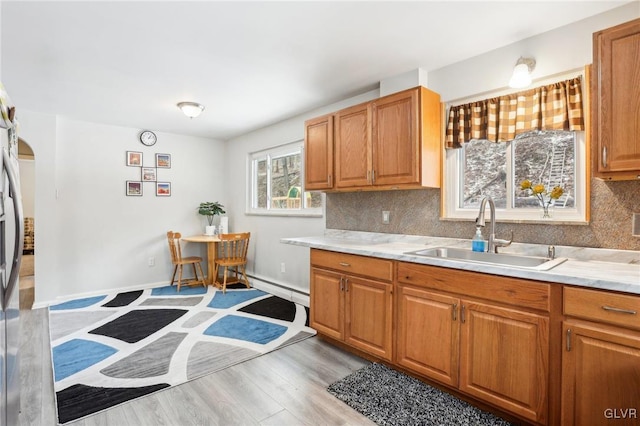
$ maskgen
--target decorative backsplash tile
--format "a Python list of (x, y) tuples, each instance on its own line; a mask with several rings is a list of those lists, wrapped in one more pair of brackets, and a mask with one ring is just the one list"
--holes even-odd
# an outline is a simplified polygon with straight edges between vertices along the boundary
[[(424, 189), (400, 191), (337, 193), (327, 193), (326, 228), (397, 234), (422, 235), (471, 239), (475, 231), (475, 224), (470, 221), (444, 221), (439, 219), (440, 209), (440, 189)], [(497, 238), (508, 238), (511, 229), (514, 233), (514, 242), (617, 249), (626, 250), (640, 250), (640, 239), (631, 235), (632, 213), (640, 211), (640, 181), (608, 182), (593, 180), (591, 190), (591, 221), (589, 225), (564, 225), (496, 223), (496, 234)], [(381, 218), (381, 210), (390, 210), (391, 224), (383, 224)]]

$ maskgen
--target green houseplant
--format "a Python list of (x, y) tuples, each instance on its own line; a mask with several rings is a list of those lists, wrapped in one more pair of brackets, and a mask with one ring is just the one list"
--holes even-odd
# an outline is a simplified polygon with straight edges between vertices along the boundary
[(199, 205), (198, 214), (206, 216), (209, 226), (206, 227), (205, 233), (208, 235), (213, 235), (213, 221), (215, 216), (218, 215), (224, 214), (227, 212), (223, 209), (223, 205), (216, 201), (217, 202), (203, 202)]

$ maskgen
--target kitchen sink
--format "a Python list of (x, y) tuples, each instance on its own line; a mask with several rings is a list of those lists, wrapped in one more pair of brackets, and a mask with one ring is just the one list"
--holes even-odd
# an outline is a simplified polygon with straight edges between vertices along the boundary
[(552, 258), (532, 256), (511, 254), (480, 252), (476, 252), (466, 249), (443, 247), (423, 249), (404, 253), (405, 254), (428, 257), (447, 259), (466, 262), (470, 262), (529, 269), (546, 271), (562, 263), (568, 259), (564, 258)]

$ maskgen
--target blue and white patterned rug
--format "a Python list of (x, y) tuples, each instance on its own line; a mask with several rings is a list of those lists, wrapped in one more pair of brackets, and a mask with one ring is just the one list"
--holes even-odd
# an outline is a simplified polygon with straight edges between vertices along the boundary
[(50, 331), (55, 391), (59, 423), (66, 423), (145, 395), (209, 374), (315, 335), (316, 331), (308, 327), (308, 311), (305, 307), (256, 289), (227, 289), (226, 295), (212, 287), (186, 287), (177, 293), (174, 286), (156, 288), (73, 300), (50, 307)]

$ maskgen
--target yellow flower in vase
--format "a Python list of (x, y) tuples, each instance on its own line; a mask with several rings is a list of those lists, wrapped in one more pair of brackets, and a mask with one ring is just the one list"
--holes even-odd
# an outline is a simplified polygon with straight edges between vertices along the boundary
[(537, 198), (543, 210), (542, 217), (544, 219), (550, 219), (551, 215), (549, 210), (555, 200), (561, 197), (565, 191), (559, 186), (555, 186), (551, 191), (547, 191), (543, 183), (534, 184), (529, 180), (523, 180), (520, 185), (521, 190), (526, 191), (531, 191), (531, 194)]

